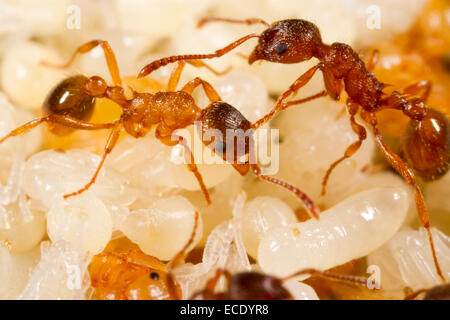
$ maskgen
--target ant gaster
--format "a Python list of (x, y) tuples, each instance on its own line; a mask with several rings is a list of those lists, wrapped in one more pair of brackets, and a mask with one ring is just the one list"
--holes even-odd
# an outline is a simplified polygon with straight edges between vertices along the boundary
[[(258, 127), (272, 119), (274, 115), (292, 105), (302, 103), (328, 95), (335, 100), (339, 100), (341, 92), (344, 88), (348, 96), (346, 104), (349, 113), (352, 130), (357, 134), (358, 140), (347, 147), (343, 156), (331, 164), (324, 177), (322, 184), (322, 196), (326, 191), (326, 185), (331, 172), (339, 163), (355, 154), (367, 136), (366, 129), (355, 120), (358, 110), (361, 117), (371, 128), (378, 146), (392, 167), (414, 188), (415, 200), (421, 224), (427, 231), (437, 274), (445, 281), (437, 259), (424, 198), (418, 185), (413, 171), (402, 158), (393, 152), (384, 141), (379, 131), (376, 113), (384, 109), (393, 109), (400, 110), (411, 119), (409, 135), (407, 135), (404, 145), (408, 148), (415, 147), (416, 151), (406, 151), (408, 160), (420, 175), (433, 179), (443, 175), (448, 169), (450, 146), (449, 119), (438, 111), (431, 111), (424, 106), (432, 85), (429, 81), (421, 81), (411, 85), (401, 91), (394, 91), (388, 95), (382, 91), (387, 85), (380, 82), (371, 71), (374, 67), (378, 58), (378, 51), (374, 52), (366, 65), (349, 45), (341, 43), (324, 44), (317, 26), (310, 22), (299, 19), (287, 19), (270, 24), (260, 19), (238, 20), (212, 17), (203, 19), (199, 22), (199, 26), (216, 21), (245, 24), (249, 25), (259, 23), (268, 27), (260, 35), (250, 34), (211, 54), (199, 54), (172, 56), (155, 61), (143, 67), (139, 73), (139, 77), (143, 77), (158, 68), (172, 62), (183, 60), (216, 58), (225, 54), (251, 38), (258, 38), (259, 42), (248, 58), (250, 64), (259, 60), (288, 64), (298, 63), (316, 58), (320, 61), (298, 78), (279, 98), (273, 109), (262, 118), (255, 122), (254, 127)], [(286, 102), (288, 98), (297, 93), (313, 76), (318, 69), (322, 71), (326, 90), (306, 98), (294, 101)], [(432, 161), (424, 164), (430, 157), (421, 155), (418, 150), (426, 152), (432, 157)]]
[[(219, 95), (209, 83), (197, 77), (183, 86), (180, 91), (176, 91), (181, 73), (186, 63), (181, 60), (169, 78), (167, 91), (153, 93), (139, 93), (133, 90), (132, 99), (126, 98), (115, 56), (107, 41), (94, 40), (79, 46), (67, 63), (61, 66), (52, 66), (63, 68), (69, 66), (78, 54), (85, 54), (100, 44), (104, 52), (108, 68), (114, 83), (114, 86), (108, 86), (105, 80), (98, 76), (87, 77), (80, 75), (69, 77), (57, 85), (49, 94), (43, 106), (44, 116), (31, 121), (12, 131), (0, 141), (0, 143), (11, 137), (20, 135), (43, 123), (48, 123), (52, 132), (62, 135), (70, 133), (74, 129), (90, 130), (111, 129), (100, 163), (90, 181), (80, 190), (63, 196), (66, 198), (80, 194), (88, 189), (94, 183), (105, 160), (116, 144), (123, 128), (129, 134), (136, 138), (144, 137), (156, 125), (155, 135), (164, 145), (173, 146), (179, 144), (184, 147), (187, 166), (197, 179), (208, 205), (211, 199), (187, 142), (184, 137), (173, 134), (177, 130), (199, 122), (202, 142), (228, 161), (230, 151), (232, 158), (231, 165), (242, 175), (246, 175), (251, 167), (254, 174), (260, 178), (285, 188), (294, 193), (304, 204), (314, 217), (318, 218), (319, 210), (305, 193), (284, 181), (262, 174), (260, 167), (253, 161), (241, 161), (242, 157), (253, 158), (249, 152), (254, 150), (254, 142), (251, 136), (246, 135), (244, 143), (234, 143), (234, 150), (226, 150), (226, 140), (218, 140), (216, 136), (206, 139), (205, 135), (211, 130), (219, 131), (226, 138), (229, 131), (241, 130), (243, 133), (254, 128), (254, 124), (250, 123), (236, 108), (222, 101)], [(122, 116), (112, 123), (94, 124), (87, 122), (92, 114), (95, 98), (106, 98), (118, 104), (122, 109)], [(196, 105), (191, 93), (201, 85), (211, 103), (203, 110)], [(216, 73), (212, 68), (200, 61), (186, 61), (197, 67), (205, 67)], [(238, 140), (238, 135), (232, 138)]]

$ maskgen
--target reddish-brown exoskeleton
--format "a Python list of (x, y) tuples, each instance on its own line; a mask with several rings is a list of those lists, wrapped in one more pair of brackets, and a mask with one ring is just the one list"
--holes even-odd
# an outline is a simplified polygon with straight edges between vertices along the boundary
[[(144, 76), (163, 65), (177, 61), (188, 59), (209, 59), (222, 56), (249, 39), (257, 37), (260, 41), (249, 57), (249, 64), (261, 60), (286, 64), (299, 63), (316, 57), (320, 62), (304, 73), (281, 95), (272, 111), (254, 123), (254, 128), (258, 127), (270, 120), (276, 113), (293, 105), (302, 103), (328, 95), (337, 101), (340, 97), (341, 92), (344, 88), (348, 96), (346, 103), (352, 129), (358, 135), (358, 140), (349, 146), (342, 157), (331, 164), (323, 180), (322, 194), (325, 194), (327, 181), (332, 171), (339, 163), (355, 154), (367, 136), (365, 128), (357, 122), (355, 117), (359, 111), (360, 116), (371, 128), (379, 148), (393, 168), (414, 188), (416, 204), (421, 223), (427, 231), (437, 273), (444, 280), (436, 255), (431, 233), (428, 214), (422, 193), (418, 185), (413, 171), (402, 158), (393, 152), (384, 141), (379, 131), (376, 113), (384, 109), (395, 109), (400, 110), (411, 119), (410, 129), (405, 139), (406, 155), (413, 168), (418, 169), (418, 174), (430, 179), (442, 176), (449, 168), (450, 135), (449, 130), (450, 124), (448, 118), (437, 111), (431, 111), (424, 105), (431, 88), (430, 81), (420, 81), (400, 91), (394, 91), (387, 95), (383, 91), (386, 85), (380, 82), (371, 72), (378, 58), (378, 54), (376, 50), (366, 65), (349, 45), (341, 43), (323, 44), (319, 29), (313, 23), (299, 19), (287, 19), (270, 24), (260, 19), (237, 20), (211, 17), (201, 20), (198, 26), (215, 21), (248, 24), (260, 23), (268, 27), (260, 35), (250, 34), (211, 54), (198, 54), (167, 57), (151, 63), (140, 70), (139, 77)], [(286, 101), (311, 79), (318, 69), (322, 71), (326, 90), (300, 100)]]
[[(98, 76), (86, 77), (82, 75), (76, 75), (64, 80), (50, 92), (44, 104), (44, 117), (33, 120), (14, 130), (2, 139), (0, 143), (11, 137), (20, 135), (42, 123), (48, 123), (53, 132), (59, 134), (68, 134), (74, 129), (92, 130), (110, 129), (111, 131), (100, 162), (91, 180), (81, 189), (64, 196), (65, 198), (79, 194), (85, 191), (94, 183), (107, 156), (113, 149), (123, 128), (126, 132), (136, 138), (144, 137), (155, 126), (155, 135), (164, 145), (173, 146), (180, 144), (184, 147), (187, 167), (196, 177), (207, 202), (210, 203), (209, 195), (186, 139), (175, 134), (175, 131), (200, 122), (200, 131), (203, 143), (221, 155), (242, 175), (246, 175), (251, 167), (253, 173), (260, 178), (288, 189), (301, 199), (309, 211), (317, 218), (319, 211), (307, 195), (297, 188), (285, 182), (263, 174), (257, 163), (250, 160), (254, 142), (248, 131), (254, 129), (254, 125), (247, 120), (237, 109), (223, 101), (213, 87), (207, 82), (197, 77), (186, 84), (178, 92), (176, 90), (185, 62), (181, 61), (173, 71), (169, 79), (166, 91), (152, 94), (133, 91), (133, 95), (129, 100), (125, 95), (115, 56), (107, 41), (93, 40), (79, 47), (65, 65), (55, 67), (66, 67), (71, 64), (76, 56), (88, 52), (100, 44), (104, 52), (108, 67), (115, 86), (109, 86), (104, 79)], [(95, 98), (104, 98), (112, 100), (122, 108), (122, 116), (112, 123), (94, 124), (88, 122), (94, 106)], [(211, 103), (204, 109), (198, 108), (191, 93), (201, 85)], [(244, 133), (244, 141), (233, 143), (234, 147), (227, 146), (227, 133), (239, 130)], [(198, 67), (205, 67), (216, 72), (201, 61), (186, 61)], [(221, 133), (221, 138), (215, 135), (207, 137), (209, 130)], [(232, 138), (238, 140), (239, 134)], [(247, 160), (240, 160), (245, 156)]]
[[(292, 295), (283, 285), (285, 281), (298, 276), (307, 274), (311, 275), (315, 275), (339, 281), (344, 281), (363, 285), (367, 285), (367, 278), (347, 275), (342, 275), (326, 271), (322, 271), (314, 269), (305, 269), (285, 278), (279, 278), (261, 273), (257, 272), (243, 272), (230, 275), (226, 270), (218, 269), (214, 277), (209, 280), (204, 289), (194, 294), (190, 299), (207, 300), (291, 300), (295, 299)], [(227, 289), (223, 292), (216, 293), (215, 288), (219, 280), (224, 275), (227, 280)]]
[(404, 299), (407, 300), (412, 300), (416, 299), (420, 295), (424, 294), (423, 298), (421, 299), (426, 300), (450, 300), (450, 284), (445, 284), (441, 285), (438, 285), (433, 287), (429, 289), (421, 289), (411, 293), (407, 294)]

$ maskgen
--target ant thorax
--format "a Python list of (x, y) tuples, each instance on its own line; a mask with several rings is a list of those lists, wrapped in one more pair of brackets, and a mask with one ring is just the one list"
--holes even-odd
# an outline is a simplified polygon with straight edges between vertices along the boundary
[(373, 112), (379, 109), (379, 103), (382, 93), (383, 86), (372, 73), (367, 70), (364, 63), (353, 49), (349, 45), (341, 43), (334, 43), (330, 46), (325, 46), (324, 53), (320, 60), (333, 75), (336, 80), (343, 79), (345, 86), (345, 90), (351, 99), (361, 105), (366, 111)]

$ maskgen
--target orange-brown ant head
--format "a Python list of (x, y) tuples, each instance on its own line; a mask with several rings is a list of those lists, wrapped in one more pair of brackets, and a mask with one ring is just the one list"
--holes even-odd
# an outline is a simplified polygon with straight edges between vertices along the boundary
[(404, 154), (409, 164), (416, 172), (420, 176), (427, 181), (434, 180), (444, 175), (450, 169), (450, 121), (448, 117), (439, 111), (432, 109), (427, 109), (427, 113), (422, 120), (410, 120), (404, 136), (403, 145)]
[(296, 19), (289, 19), (276, 22), (268, 29), (263, 32), (257, 46), (251, 54), (248, 60), (250, 64), (258, 60), (263, 60), (286, 64), (303, 62), (308, 60), (315, 56), (322, 43), (320, 32), (318, 28), (312, 23), (304, 20)]
[(107, 85), (106, 81), (102, 78), (98, 76), (93, 76), (89, 78), (88, 78), (85, 83), (84, 85), (84, 89), (87, 94), (93, 97), (103, 97), (105, 94), (108, 86)]

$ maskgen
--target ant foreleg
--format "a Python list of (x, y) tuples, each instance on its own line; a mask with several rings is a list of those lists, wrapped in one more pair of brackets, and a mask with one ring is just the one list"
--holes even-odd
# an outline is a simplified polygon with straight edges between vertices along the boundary
[(266, 26), (266, 27), (270, 27), (270, 24), (263, 20), (259, 18), (255, 18), (243, 19), (242, 20), (238, 19), (223, 18), (217, 17), (206, 17), (208, 18), (203, 18), (198, 22), (197, 27), (200, 28), (204, 26), (205, 24), (213, 22), (222, 22), (240, 24), (245, 24), (249, 25), (256, 24), (262, 24)]
[(319, 219), (319, 215), (320, 211), (319, 209), (307, 195), (299, 189), (283, 181), (273, 177), (262, 174), (259, 166), (255, 164), (250, 164), (253, 172), (256, 176), (262, 179), (280, 186), (292, 192), (302, 201), (304, 205), (314, 218)]
[(362, 144), (363, 140), (365, 140), (367, 136), (365, 128), (361, 125), (356, 122), (355, 116), (359, 108), (359, 106), (349, 99), (347, 101), (347, 107), (349, 111), (352, 130), (358, 135), (358, 141), (353, 142), (350, 146), (348, 146), (343, 156), (331, 164), (326, 173), (323, 179), (322, 184), (322, 189), (321, 194), (323, 197), (326, 193), (326, 188), (328, 180), (330, 175), (334, 169), (338, 164), (354, 155), (358, 151)]
[(429, 217), (422, 192), (416, 182), (415, 176), (413, 171), (401, 157), (396, 154), (387, 146), (379, 132), (377, 120), (375, 114), (366, 112), (363, 109), (360, 114), (365, 121), (372, 126), (373, 133), (376, 141), (380, 149), (392, 167), (404, 178), (406, 182), (414, 188), (415, 200), (418, 213), (421, 224), (426, 229), (436, 270), (438, 275), (445, 284), (445, 279), (442, 273), (439, 263), (437, 259), (436, 252), (430, 226)]
[(315, 73), (319, 69), (323, 66), (320, 62), (319, 64), (311, 68), (303, 74), (290, 86), (288, 90), (283, 93), (278, 99), (276, 104), (271, 111), (262, 118), (258, 120), (254, 123), (254, 128), (257, 129), (262, 125), (268, 122), (277, 113), (281, 110), (283, 110), (283, 106), (285, 102), (291, 95), (296, 94), (298, 90), (309, 82)]
[(161, 124), (157, 126), (155, 133), (156, 138), (160, 140), (163, 143), (168, 146), (174, 146), (178, 144), (183, 145), (185, 152), (185, 159), (188, 170), (192, 172), (196, 178), (199, 184), (206, 201), (209, 206), (211, 203), (209, 193), (203, 180), (202, 176), (198, 170), (193, 154), (185, 139), (182, 136), (172, 135), (172, 130), (164, 128)]
[(7, 135), (0, 140), (0, 144), (6, 140), (12, 137), (17, 136), (24, 134), (30, 130), (45, 122), (52, 124), (59, 124), (68, 127), (76, 129), (89, 130), (93, 130), (108, 129), (113, 127), (115, 125), (113, 123), (99, 124), (86, 123), (78, 119), (67, 116), (59, 115), (50, 115), (48, 116), (32, 120), (25, 124), (13, 130)]
[(108, 154), (110, 154), (117, 142), (122, 128), (122, 121), (120, 120), (115, 123), (110, 135), (106, 144), (105, 149), (99, 164), (94, 174), (89, 182), (82, 188), (72, 193), (64, 195), (64, 199), (74, 196), (78, 195), (89, 189), (95, 182)]
[(191, 95), (195, 88), (199, 86), (201, 84), (207, 96), (211, 103), (219, 101), (221, 101), (221, 98), (215, 89), (206, 81), (198, 77), (196, 77), (196, 78), (192, 80), (185, 84), (181, 90)]
[(78, 47), (69, 59), (65, 64), (59, 65), (52, 64), (48, 62), (43, 61), (42, 64), (53, 68), (66, 68), (70, 66), (74, 61), (78, 54), (85, 54), (87, 53), (97, 46), (100, 45), (104, 52), (107, 65), (113, 81), (115, 85), (121, 86), (122, 83), (118, 66), (116, 58), (114, 53), (108, 42), (103, 40), (93, 40)]
[(260, 38), (260, 36), (256, 34), (250, 34), (237, 40), (223, 48), (215, 51), (215, 53), (209, 54), (195, 54), (174, 56), (166, 57), (152, 62), (141, 69), (137, 77), (138, 79), (146, 76), (157, 69), (168, 64), (183, 60), (194, 60), (211, 59), (220, 57), (224, 55), (248, 40), (252, 38)]

